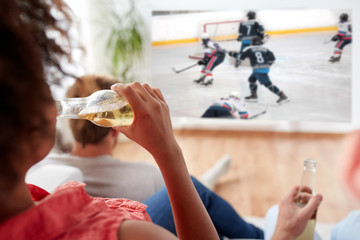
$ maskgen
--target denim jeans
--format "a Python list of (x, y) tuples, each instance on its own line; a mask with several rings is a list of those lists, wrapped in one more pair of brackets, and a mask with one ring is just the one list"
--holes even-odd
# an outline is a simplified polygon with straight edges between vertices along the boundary
[[(221, 240), (224, 236), (228, 238), (244, 238), (263, 239), (264, 235), (263, 231), (255, 226), (244, 221), (233, 208), (229, 203), (203, 185), (192, 176), (192, 180), (197, 191), (212, 220)], [(147, 200), (144, 203), (148, 206), (147, 211), (153, 222), (167, 229), (176, 235), (176, 232), (173, 217), (169, 200), (166, 188), (164, 187)]]

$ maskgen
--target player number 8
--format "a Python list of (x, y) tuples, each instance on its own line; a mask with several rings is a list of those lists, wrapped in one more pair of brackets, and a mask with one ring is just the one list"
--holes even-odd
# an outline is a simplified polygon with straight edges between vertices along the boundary
[(261, 52), (256, 52), (255, 55), (257, 59), (258, 64), (259, 63), (263, 63), (264, 61), (264, 59)]

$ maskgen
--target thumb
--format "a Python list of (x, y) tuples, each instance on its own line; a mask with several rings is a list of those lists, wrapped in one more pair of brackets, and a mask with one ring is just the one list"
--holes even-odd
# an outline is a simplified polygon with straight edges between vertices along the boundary
[(310, 218), (319, 206), (323, 198), (322, 195), (318, 194), (310, 198), (310, 200), (302, 210), (302, 214), (304, 218), (310, 219)]

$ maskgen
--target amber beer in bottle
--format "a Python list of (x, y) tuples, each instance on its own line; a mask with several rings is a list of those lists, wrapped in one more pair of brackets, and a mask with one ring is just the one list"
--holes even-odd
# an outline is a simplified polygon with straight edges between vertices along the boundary
[(134, 112), (130, 105), (124, 97), (120, 96), (115, 92), (111, 90), (101, 90), (96, 92), (95, 92), (88, 97), (82, 98), (68, 98), (56, 100), (57, 109), (58, 113), (58, 117), (62, 117), (76, 119), (85, 119), (91, 121), (95, 124), (104, 127), (124, 126), (129, 125), (133, 122), (134, 116)]
[[(295, 198), (295, 201), (298, 206), (303, 207), (307, 204), (311, 197), (315, 195), (315, 181), (316, 165), (316, 161), (312, 160), (305, 160), (303, 170), (302, 177), (300, 185), (299, 190)], [(317, 210), (316, 210), (311, 217), (308, 222), (305, 229), (301, 235), (296, 239), (298, 240), (313, 240), (314, 238), (315, 225), (316, 221), (316, 216)]]

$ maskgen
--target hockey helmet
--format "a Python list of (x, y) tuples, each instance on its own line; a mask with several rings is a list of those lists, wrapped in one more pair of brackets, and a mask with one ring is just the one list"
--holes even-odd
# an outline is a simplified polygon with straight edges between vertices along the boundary
[(201, 37), (201, 39), (205, 40), (206, 39), (210, 39), (210, 34), (206, 32), (204, 32)]
[(241, 97), (241, 96), (240, 92), (236, 91), (231, 91), (229, 97), (231, 98), (240, 99)]
[(263, 43), (263, 42), (260, 36), (257, 36), (253, 38), (252, 41), (252, 45), (262, 45)]
[(249, 11), (247, 14), (247, 16), (249, 20), (257, 18), (256, 17), (256, 13), (253, 11)]
[(339, 18), (340, 18), (341, 21), (348, 21), (348, 14), (346, 13), (342, 13)]

